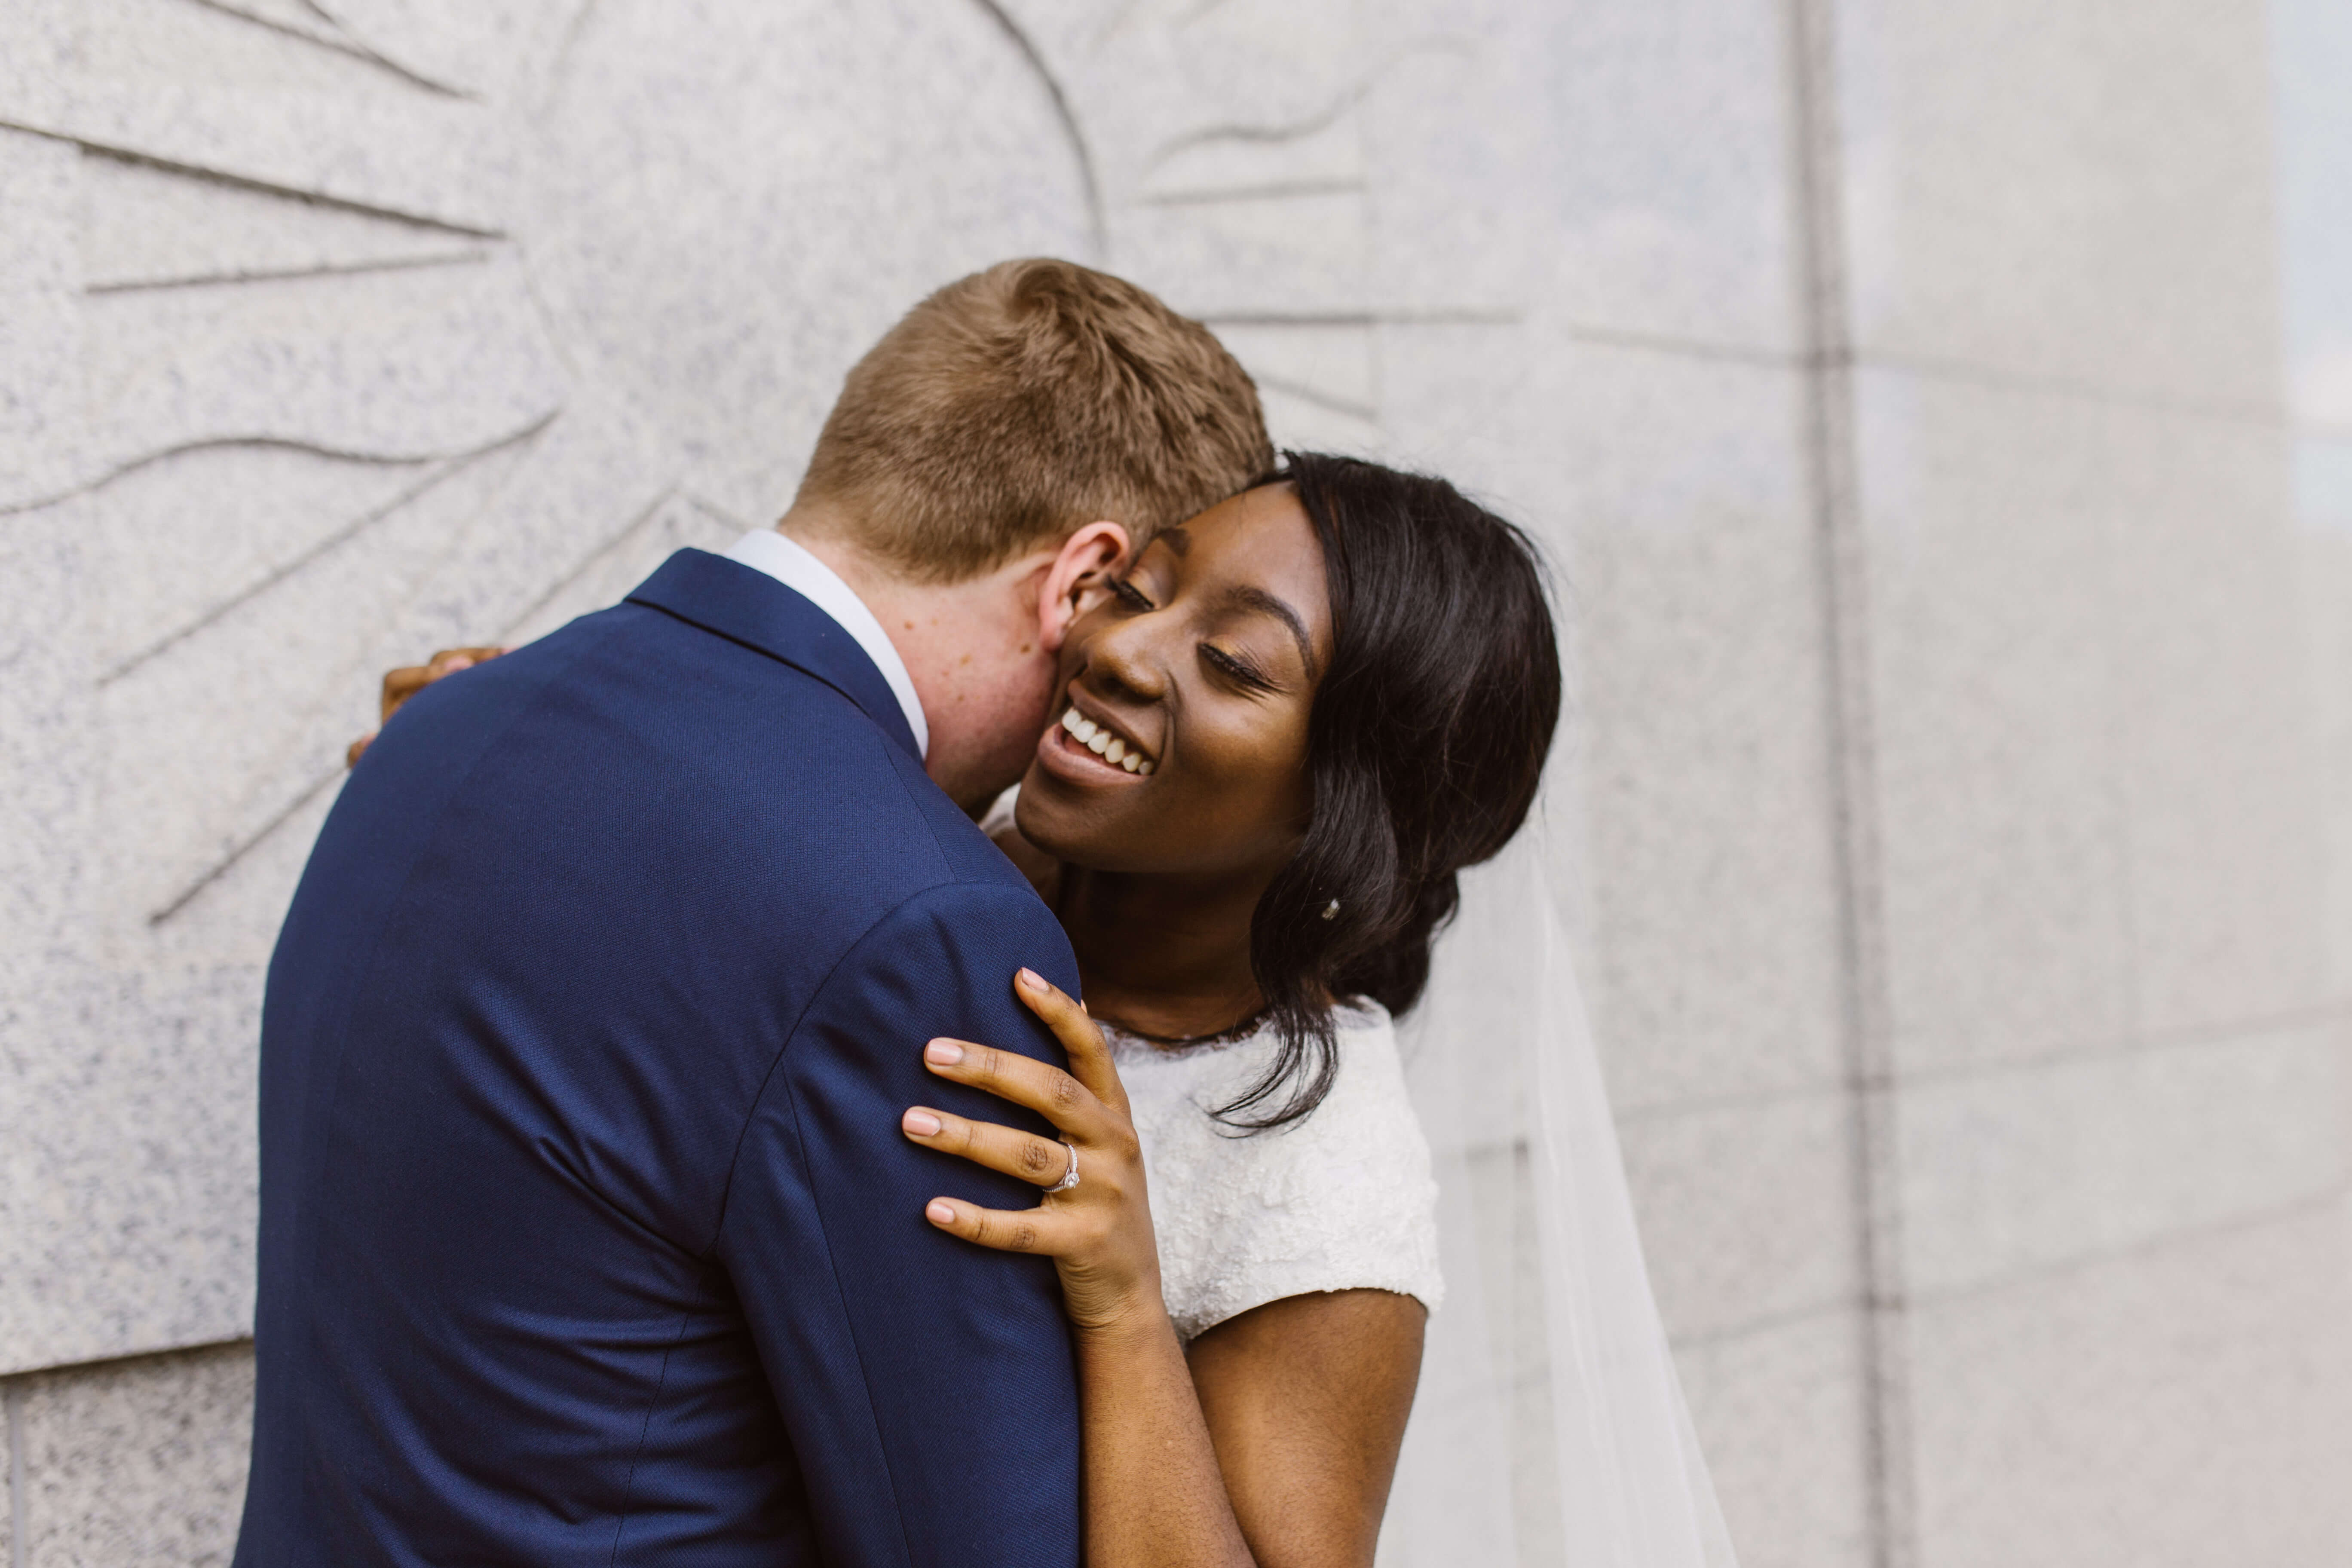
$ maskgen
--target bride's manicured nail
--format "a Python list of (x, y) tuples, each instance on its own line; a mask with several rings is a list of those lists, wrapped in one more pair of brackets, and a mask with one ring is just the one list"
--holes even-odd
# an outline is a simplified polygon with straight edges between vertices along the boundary
[(951, 1205), (942, 1201), (934, 1201), (926, 1207), (927, 1217), (934, 1223), (944, 1226), (953, 1224), (956, 1218), (955, 1211)]
[(1047, 989), (1046, 982), (1038, 974), (1029, 968), (1024, 967), (1018, 971), (1017, 981), (1025, 990), (1041, 993)]
[(940, 1130), (942, 1124), (938, 1117), (925, 1110), (909, 1109), (901, 1120), (906, 1131), (917, 1136), (927, 1137), (936, 1135)]
[(925, 1055), (928, 1061), (935, 1065), (952, 1066), (961, 1063), (964, 1057), (964, 1051), (960, 1045), (945, 1040), (934, 1040), (926, 1047)]

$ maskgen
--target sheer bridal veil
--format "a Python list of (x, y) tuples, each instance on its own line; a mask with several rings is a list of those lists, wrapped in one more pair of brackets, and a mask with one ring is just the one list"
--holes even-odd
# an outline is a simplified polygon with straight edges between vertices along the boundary
[(1380, 1568), (1564, 1563), (1574, 1568), (1727, 1568), (1736, 1562), (1692, 1428), (1648, 1278), (1592, 1034), (1551, 882), (1553, 860), (1541, 807), (1497, 860), (1464, 875), (1462, 913), (1439, 942), (1430, 991), (1400, 1027), (1408, 1077), (1435, 1160), (1446, 1300), (1430, 1321), (1422, 1377), (1381, 1542)]

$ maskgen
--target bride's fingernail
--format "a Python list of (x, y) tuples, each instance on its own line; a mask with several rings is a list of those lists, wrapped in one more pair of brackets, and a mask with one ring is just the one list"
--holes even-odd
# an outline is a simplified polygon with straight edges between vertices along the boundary
[(949, 1225), (954, 1223), (956, 1215), (953, 1206), (942, 1201), (934, 1201), (927, 1206), (926, 1216), (937, 1225)]
[(926, 1047), (925, 1055), (927, 1060), (936, 1065), (946, 1066), (957, 1065), (963, 1060), (964, 1053), (961, 1046), (947, 1040), (934, 1040)]
[(1025, 966), (1018, 971), (1017, 981), (1025, 990), (1043, 993), (1047, 987), (1047, 984), (1039, 974)]
[(922, 1110), (908, 1110), (901, 1120), (906, 1131), (914, 1135), (927, 1137), (936, 1135), (940, 1130), (942, 1124), (937, 1116)]

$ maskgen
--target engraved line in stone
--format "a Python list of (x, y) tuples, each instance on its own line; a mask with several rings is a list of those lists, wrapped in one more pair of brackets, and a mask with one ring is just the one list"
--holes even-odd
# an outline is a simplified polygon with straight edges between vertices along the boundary
[[(329, 767), (259, 828), (237, 843), (147, 919), (150, 927), (158, 926), (172, 918), (289, 821), (347, 770), (341, 764)], [(509, 626), (509, 630), (525, 623), (529, 617), (587, 570), (592, 563), (627, 537), (669, 497), (667, 491), (590, 556)], [(462, 466), (540, 433), (556, 417), (551, 415), (530, 430), (460, 459), (407, 495), (409, 500)]]
[(594, 548), (502, 627), (497, 635), (500, 644), (578, 581), (599, 562), (616, 550), (659, 511), (677, 492), (675, 481), (666, 486), (648, 505), (631, 517), (621, 528)]
[(1097, 260), (1108, 258), (1108, 226), (1091, 149), (1060, 81), (1031, 38), (997, 0), (974, 0), (1013, 43), (1041, 80), (1078, 165), (1088, 219), (1090, 239)]
[(0, 503), (0, 517), (36, 511), (92, 494), (121, 479), (166, 459), (195, 452), (226, 448), (244, 448), (294, 451), (341, 461), (390, 467), (404, 467), (438, 459), (445, 455), (437, 452), (394, 454), (350, 450), (300, 439), (259, 436), (212, 437), (176, 444), (142, 454), (68, 488), (24, 500)]
[(543, 114), (551, 106), (568, 79), (578, 42), (596, 9), (596, 0), (577, 0), (576, 7), (555, 49), (553, 58), (544, 77), (544, 90), (535, 111)]
[(149, 915), (147, 921), (151, 928), (159, 926), (175, 915), (318, 796), (346, 770), (339, 763), (321, 773), (261, 827), (235, 847), (170, 900)]
[(318, 0), (305, 0), (307, 8), (321, 16), (353, 43), (356, 52), (415, 82), (446, 96), (471, 102), (481, 101), (478, 94), (461, 86), (435, 79), (385, 53), (346, 19), (336, 16)]
[(100, 676), (95, 684), (103, 689), (164, 652), (221, 619), (461, 472), (492, 456), (534, 438), (559, 416), (551, 412), (520, 431), (440, 463), (424, 478), (359, 516), (186, 623), (116, 664)]
[(378, 206), (355, 199), (341, 197), (192, 164), (175, 163), (150, 153), (90, 143), (46, 131), (33, 133), (74, 142), (86, 156), (158, 171), (178, 178), (265, 195), (275, 200), (339, 211), (355, 213), (394, 227), (470, 240), (506, 240), (504, 233), (475, 229), (446, 220)]
[(319, 16), (313, 6), (303, 6), (315, 19), (308, 25), (290, 22), (279, 16), (247, 8), (237, 0), (183, 0), (188, 3), (268, 30), (344, 53), (352, 53), (344, 36), (331, 19)]
[(697, 491), (681, 491), (681, 497), (688, 504), (722, 524), (740, 530), (749, 530), (751, 525), (734, 515), (726, 509)]
[[(228, 850), (223, 857), (147, 919), (151, 927), (161, 925), (183, 910), (207, 887), (217, 880), (291, 819), (346, 770), (341, 766), (330, 767), (259, 828)], [(624, 542), (658, 511), (675, 491), (672, 486), (634, 517), (607, 542), (592, 552), (499, 633), (501, 641), (584, 574), (594, 563)]]
[(1286, 199), (1362, 193), (1368, 189), (1365, 180), (1352, 177), (1334, 177), (1326, 179), (1307, 179), (1214, 188), (1181, 189), (1147, 194), (1137, 198), (1139, 205), (1171, 206)]
[(1202, 146), (1232, 142), (1273, 145), (1303, 139), (1327, 129), (1360, 104), (1386, 74), (1409, 59), (1421, 56), (1449, 54), (1466, 58), (1475, 57), (1475, 47), (1468, 40), (1441, 37), (1408, 43), (1351, 84), (1324, 107), (1292, 121), (1265, 124), (1220, 124), (1197, 129), (1161, 143), (1145, 161), (1144, 171), (1147, 175), (1180, 153)]
[(133, 148), (89, 140), (86, 137), (11, 119), (0, 111), (0, 127), (79, 147), (87, 153), (121, 160), (188, 178), (292, 199), (473, 239), (498, 240), (509, 237), (500, 231), (467, 226), (453, 221), (271, 181), (172, 160)]
[(185, 0), (194, 5), (228, 16), (253, 26), (354, 58), (384, 71), (406, 84), (443, 97), (466, 97), (373, 50), (311, 4), (304, 7), (320, 17), (320, 31), (308, 31), (279, 19), (247, 10), (228, 0)]
[(569, 342), (570, 333), (564, 330), (557, 313), (551, 306), (538, 281), (529, 250), (520, 250), (517, 271), (541, 331), (541, 342), (553, 353), (569, 378), (575, 381), (583, 378), (583, 369), (576, 361)]
[(358, 275), (482, 263), (494, 254), (488, 248), (477, 248), (438, 256), (424, 256), (272, 268), (268, 268), (171, 277), (125, 279), (88, 284), (83, 290), (86, 295), (101, 295)]

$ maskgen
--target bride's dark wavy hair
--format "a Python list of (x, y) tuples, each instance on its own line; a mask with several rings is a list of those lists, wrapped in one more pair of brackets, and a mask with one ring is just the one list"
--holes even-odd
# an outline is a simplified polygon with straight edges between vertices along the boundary
[(1286, 451), (1284, 467), (1251, 486), (1291, 483), (1323, 547), (1333, 647), (1308, 714), (1307, 758), (1314, 807), (1302, 843), (1257, 902), (1251, 927), (1251, 963), (1277, 1038), (1277, 1054), (1262, 1079), (1215, 1115), (1244, 1132), (1280, 1127), (1306, 1117), (1328, 1096), (1339, 1068), (1334, 1008), (1344, 998), (1368, 997), (1399, 1016), (1416, 1005), (1429, 979), (1432, 942), (1458, 908), (1457, 873), (1498, 853), (1522, 825), (1535, 799), (1560, 711), (1562, 676), (1543, 568), (1529, 538), (1443, 480), (1345, 457)]

